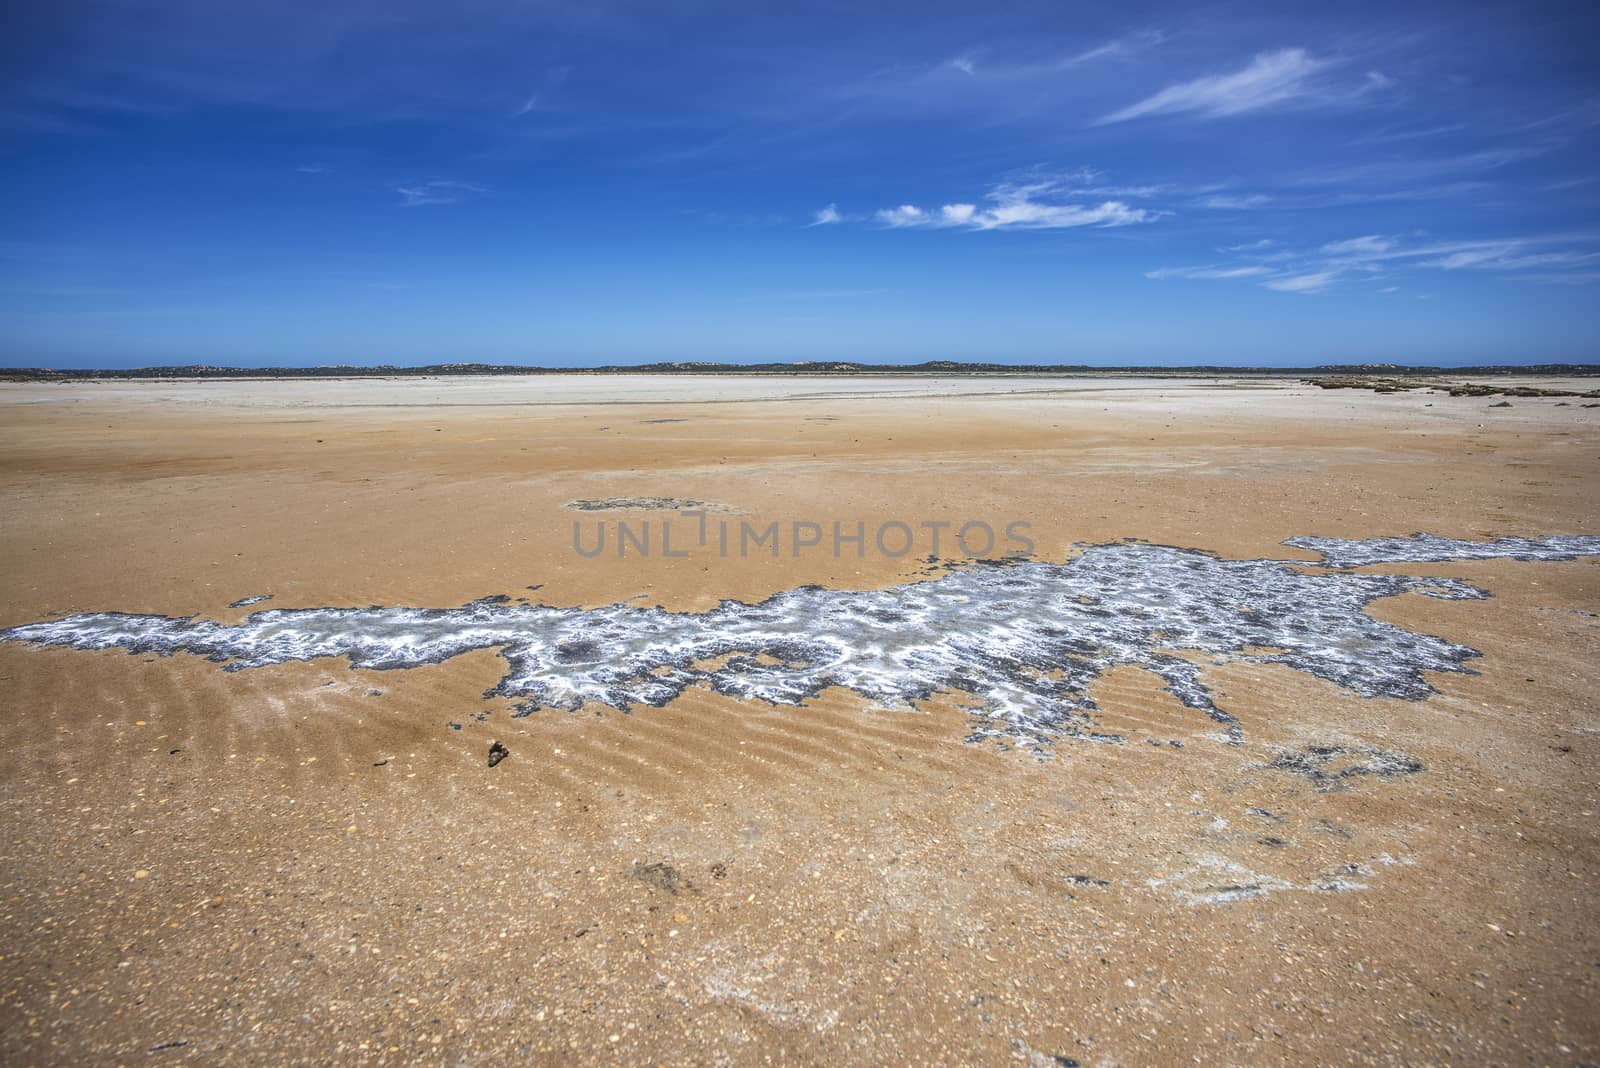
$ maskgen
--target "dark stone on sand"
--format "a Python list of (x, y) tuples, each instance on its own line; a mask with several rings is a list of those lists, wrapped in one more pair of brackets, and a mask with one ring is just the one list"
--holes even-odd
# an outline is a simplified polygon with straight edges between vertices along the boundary
[(664, 862), (647, 863), (635, 862), (631, 872), (632, 877), (653, 887), (675, 895), (682, 889), (693, 889), (692, 884), (685, 880), (676, 868)]
[(510, 755), (510, 750), (497, 740), (492, 743), (489, 750), (487, 759), (488, 767), (492, 768), (505, 759)]
[(568, 502), (566, 508), (582, 511), (616, 511), (620, 510), (671, 511), (705, 508), (709, 502), (692, 499), (684, 499), (660, 496), (641, 496), (637, 497), (581, 498)]
[(1267, 767), (1300, 775), (1308, 779), (1318, 790), (1329, 791), (1341, 789), (1354, 779), (1361, 776), (1391, 777), (1418, 773), (1424, 769), (1422, 762), (1407, 754), (1371, 746), (1356, 746), (1350, 747), (1313, 744), (1296, 751), (1283, 751), (1267, 763)]

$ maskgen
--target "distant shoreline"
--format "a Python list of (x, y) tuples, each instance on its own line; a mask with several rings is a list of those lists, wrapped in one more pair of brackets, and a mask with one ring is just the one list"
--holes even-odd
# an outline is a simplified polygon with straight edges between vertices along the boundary
[(414, 367), (337, 365), (312, 367), (230, 367), (210, 365), (181, 365), (118, 369), (70, 369), (26, 368), (0, 369), (0, 381), (57, 382), (112, 380), (249, 380), (537, 376), (548, 375), (635, 375), (805, 377), (1134, 377), (1153, 378), (1242, 377), (1307, 379), (1333, 376), (1390, 377), (1463, 376), (1600, 377), (1600, 363), (1569, 363), (1526, 365), (1485, 365), (1450, 367), (1387, 364), (1330, 365), (1291, 368), (1218, 366), (1214, 365), (1097, 367), (1084, 365), (1021, 365), (938, 361), (907, 365), (877, 365), (838, 361), (747, 364), (676, 362), (580, 368), (477, 364), (443, 364)]

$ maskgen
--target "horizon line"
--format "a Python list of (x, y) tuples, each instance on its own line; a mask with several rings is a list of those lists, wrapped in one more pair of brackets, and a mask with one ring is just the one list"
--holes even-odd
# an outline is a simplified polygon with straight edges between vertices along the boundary
[(484, 363), (475, 361), (423, 364), (238, 365), (189, 363), (122, 367), (0, 367), (0, 380), (281, 377), (290, 378), (450, 375), (465, 376), (563, 374), (784, 374), (834, 376), (885, 374), (1060, 374), (1133, 373), (1137, 374), (1218, 373), (1303, 375), (1312, 374), (1469, 374), (1600, 375), (1600, 361), (1576, 361), (1450, 365), (1429, 363), (1407, 364), (1384, 362), (1283, 365), (1217, 363), (1159, 364), (1016, 363), (984, 361), (931, 360), (914, 363), (878, 363), (850, 360), (804, 360), (796, 361), (655, 361), (633, 364), (602, 364), (583, 366)]

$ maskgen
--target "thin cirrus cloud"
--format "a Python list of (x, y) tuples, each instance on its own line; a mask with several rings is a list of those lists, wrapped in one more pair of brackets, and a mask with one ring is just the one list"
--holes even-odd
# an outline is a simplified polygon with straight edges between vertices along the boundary
[(1380, 272), (1385, 266), (1400, 265), (1439, 270), (1460, 270), (1464, 269), (1518, 271), (1536, 268), (1555, 270), (1591, 267), (1600, 257), (1600, 252), (1578, 246), (1585, 238), (1568, 236), (1510, 239), (1493, 239), (1408, 245), (1397, 238), (1378, 235), (1368, 235), (1323, 245), (1321, 251), (1333, 257), (1330, 262), (1339, 267)]
[(811, 226), (817, 226), (837, 224), (843, 221), (843, 217), (835, 204), (829, 204), (816, 211)]
[(1593, 266), (1600, 258), (1600, 253), (1572, 251), (1528, 252), (1519, 243), (1509, 242), (1497, 247), (1458, 250), (1439, 257), (1421, 261), (1418, 266), (1450, 270), (1468, 268), (1518, 271), (1533, 268), (1567, 268)]
[(1152, 222), (1164, 213), (1157, 210), (1133, 207), (1120, 199), (1086, 203), (1061, 200), (1062, 188), (1058, 182), (1038, 182), (1029, 184), (1000, 186), (988, 195), (989, 205), (983, 207), (970, 203), (950, 203), (936, 209), (926, 209), (909, 204), (878, 210), (873, 217), (883, 225), (894, 229), (921, 228), (981, 230), (1033, 230), (1087, 227), (1114, 227)]
[(487, 192), (484, 187), (470, 183), (451, 180), (433, 180), (425, 182), (396, 186), (395, 191), (401, 196), (400, 207), (414, 207), (455, 204)]
[(573, 69), (569, 66), (549, 67), (545, 72), (542, 87), (535, 89), (527, 94), (512, 114), (514, 118), (519, 118), (547, 107), (550, 98), (567, 80)]
[(1246, 210), (1265, 207), (1271, 203), (1273, 198), (1264, 194), (1245, 194), (1241, 195), (1213, 194), (1201, 198), (1200, 205), (1206, 208), (1217, 210)]
[(1359, 237), (1323, 244), (1321, 251), (1333, 256), (1349, 256), (1359, 258), (1382, 257), (1396, 246), (1393, 239), (1376, 235), (1366, 235)]
[(1208, 265), (1192, 267), (1165, 267), (1146, 272), (1145, 277), (1159, 280), (1173, 278), (1204, 280), (1217, 280), (1260, 276), (1271, 273), (1269, 268), (1259, 265), (1250, 265), (1230, 267)]
[(1257, 54), (1247, 66), (1229, 73), (1210, 75), (1171, 85), (1140, 101), (1101, 117), (1095, 125), (1108, 125), (1151, 116), (1189, 114), (1210, 120), (1265, 110), (1293, 103), (1328, 103), (1347, 101), (1391, 84), (1388, 77), (1371, 71), (1355, 86), (1335, 84), (1324, 76), (1343, 61), (1316, 57), (1303, 48), (1288, 48)]
[(1002, 60), (991, 61), (975, 53), (964, 54), (948, 61), (945, 66), (971, 77), (989, 77), (1009, 81), (1024, 81), (1052, 76), (1103, 59), (1133, 56), (1159, 45), (1167, 38), (1162, 31), (1150, 30), (1132, 33), (1109, 40), (1084, 50), (1042, 62), (1006, 62)]
[(1160, 45), (1167, 38), (1160, 30), (1144, 30), (1106, 40), (1085, 49), (1063, 51), (1052, 47), (1021, 50), (978, 45), (935, 63), (896, 63), (862, 78), (824, 89), (823, 96), (847, 102), (856, 114), (865, 109), (878, 114), (976, 114), (991, 119), (998, 112), (1030, 111), (1032, 106), (1022, 101), (1069, 90), (1098, 67), (1128, 60)]
[(1337, 279), (1337, 272), (1324, 271), (1272, 279), (1261, 283), (1265, 287), (1277, 291), (1295, 293), (1316, 293), (1327, 289)]
[[(1397, 236), (1370, 234), (1325, 243), (1310, 252), (1267, 251), (1271, 245), (1256, 243), (1225, 250), (1236, 252), (1245, 261), (1234, 265), (1206, 265), (1190, 267), (1161, 267), (1144, 273), (1150, 279), (1220, 280), (1249, 278), (1274, 291), (1302, 294), (1324, 293), (1344, 281), (1384, 277), (1393, 271), (1428, 270), (1466, 270), (1499, 271), (1511, 277), (1552, 284), (1587, 284), (1599, 277), (1600, 251), (1589, 247), (1597, 238), (1587, 234), (1499, 239), (1414, 243)], [(1380, 291), (1389, 293), (1396, 288), (1390, 285)]]

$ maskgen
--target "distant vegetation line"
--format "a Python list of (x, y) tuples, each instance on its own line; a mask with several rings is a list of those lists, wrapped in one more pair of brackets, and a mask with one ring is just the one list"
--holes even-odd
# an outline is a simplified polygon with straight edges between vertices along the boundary
[(277, 378), (376, 378), (442, 376), (498, 376), (555, 374), (786, 375), (1113, 375), (1176, 376), (1186, 375), (1265, 376), (1323, 376), (1334, 375), (1435, 376), (1443, 374), (1551, 376), (1600, 376), (1600, 364), (1566, 363), (1527, 365), (1500, 364), (1450, 367), (1388, 364), (1348, 364), (1307, 367), (1246, 367), (1215, 365), (1158, 366), (1151, 365), (1097, 366), (1074, 364), (1033, 365), (978, 362), (930, 361), (913, 364), (869, 364), (846, 361), (769, 362), (752, 364), (680, 361), (593, 367), (543, 367), (473, 363), (455, 363), (420, 366), (372, 365), (334, 365), (310, 367), (234, 367), (211, 365), (181, 365), (118, 369), (74, 369), (20, 368), (0, 370), (0, 378), (15, 381)]

